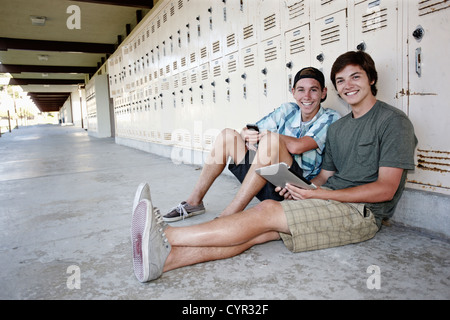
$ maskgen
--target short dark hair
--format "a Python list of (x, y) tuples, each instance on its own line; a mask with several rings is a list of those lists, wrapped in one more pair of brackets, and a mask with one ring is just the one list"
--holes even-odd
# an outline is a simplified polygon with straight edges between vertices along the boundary
[(372, 95), (376, 96), (377, 92), (376, 83), (377, 85), (378, 76), (374, 62), (370, 55), (362, 51), (350, 51), (343, 54), (337, 58), (332, 67), (330, 76), (333, 84), (336, 89), (336, 74), (344, 69), (348, 65), (356, 65), (361, 67), (366, 73), (369, 79), (369, 82), (374, 82), (371, 86)]

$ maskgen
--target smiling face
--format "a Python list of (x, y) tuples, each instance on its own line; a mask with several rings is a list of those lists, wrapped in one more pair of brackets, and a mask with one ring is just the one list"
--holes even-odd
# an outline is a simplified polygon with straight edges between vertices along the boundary
[(292, 90), (293, 96), (298, 105), (300, 106), (302, 115), (302, 121), (306, 122), (311, 120), (317, 113), (320, 107), (321, 100), (325, 98), (327, 93), (327, 88), (322, 89), (319, 82), (317, 80), (310, 78), (304, 78), (297, 81), (297, 82)]
[(348, 65), (340, 71), (336, 73), (336, 88), (341, 98), (345, 100), (352, 108), (365, 108), (372, 107), (376, 100), (371, 90), (371, 86), (374, 82), (369, 80), (366, 72), (358, 65)]

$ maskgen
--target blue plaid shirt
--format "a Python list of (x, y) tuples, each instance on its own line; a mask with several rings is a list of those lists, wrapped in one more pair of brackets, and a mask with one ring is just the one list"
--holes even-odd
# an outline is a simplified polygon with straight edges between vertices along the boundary
[(308, 136), (312, 138), (316, 141), (318, 148), (303, 153), (298, 155), (293, 155), (294, 159), (299, 165), (303, 172), (304, 177), (309, 180), (317, 176), (320, 171), (323, 159), (327, 131), (329, 126), (341, 117), (336, 110), (322, 108), (321, 106), (318, 112), (312, 120), (308, 122), (302, 122), (301, 117), (301, 108), (295, 103), (290, 102), (283, 104), (277, 109), (256, 123), (261, 130), (266, 130), (284, 135), (298, 138)]

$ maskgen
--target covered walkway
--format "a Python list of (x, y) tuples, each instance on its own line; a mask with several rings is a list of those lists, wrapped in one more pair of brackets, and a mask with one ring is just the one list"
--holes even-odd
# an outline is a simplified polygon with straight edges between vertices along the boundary
[[(150, 183), (153, 201), (164, 212), (185, 198), (200, 173), (199, 167), (173, 164), (171, 160), (116, 144), (112, 138), (99, 139), (88, 136), (87, 132), (78, 128), (45, 125), (21, 128), (0, 137), (0, 299), (450, 299), (449, 241), (434, 235), (396, 225), (384, 227), (374, 239), (360, 244), (318, 251), (293, 254), (279, 241), (256, 246), (236, 258), (196, 265), (168, 272), (154, 282), (142, 284), (135, 279), (132, 268), (129, 233), (132, 202), (136, 187), (142, 180)], [(206, 197), (207, 214), (176, 223), (175, 225), (192, 224), (213, 219), (230, 200), (240, 185), (233, 177), (222, 176)]]

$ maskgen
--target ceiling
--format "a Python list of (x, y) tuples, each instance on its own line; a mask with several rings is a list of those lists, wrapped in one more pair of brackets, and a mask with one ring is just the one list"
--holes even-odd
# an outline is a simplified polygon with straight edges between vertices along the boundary
[[(71, 92), (96, 72), (133, 28), (150, 10), (158, 0), (80, 0), (76, 1), (68, 0), (0, 0), (0, 73), (10, 73), (13, 77), (10, 81), (10, 85), (20, 85), (24, 91), (29, 93), (38, 108), (43, 112), (59, 111)], [(41, 26), (32, 25), (31, 16), (46, 17), (45, 25)], [(80, 29), (69, 29), (67, 24), (79, 22)], [(76, 5), (80, 10), (79, 15), (68, 6)]]

